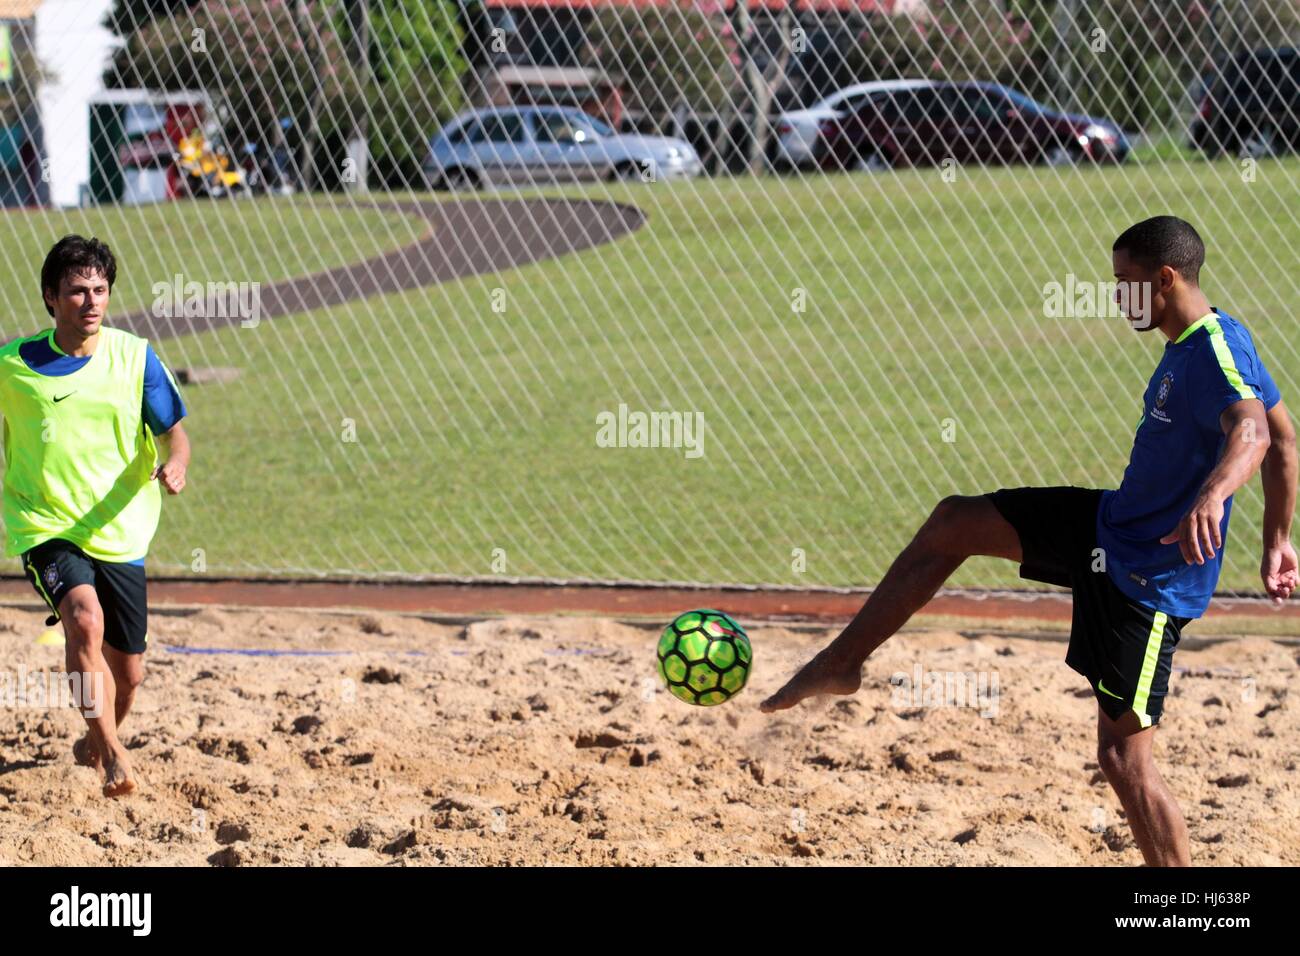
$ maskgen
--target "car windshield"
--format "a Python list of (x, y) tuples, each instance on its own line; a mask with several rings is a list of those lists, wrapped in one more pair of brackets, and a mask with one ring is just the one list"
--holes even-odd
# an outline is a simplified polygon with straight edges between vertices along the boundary
[(614, 135), (614, 130), (601, 121), (582, 113), (572, 114), (572, 124), (574, 128), (583, 130), (588, 136), (605, 137)]
[(604, 123), (580, 111), (538, 113), (534, 124), (538, 140), (560, 142), (571, 141), (576, 133), (581, 132), (587, 140), (614, 135), (614, 131)]
[(1053, 112), (1049, 108), (1012, 89), (1004, 87), (997, 87), (996, 90), (1008, 98), (1019, 111), (1026, 113), (1040, 114)]

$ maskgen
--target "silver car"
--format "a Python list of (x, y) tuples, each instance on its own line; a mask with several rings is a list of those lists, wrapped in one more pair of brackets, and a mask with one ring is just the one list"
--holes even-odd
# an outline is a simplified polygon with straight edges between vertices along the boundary
[(429, 186), (440, 189), (472, 189), (490, 185), (524, 185), (604, 179), (644, 181), (694, 176), (703, 171), (701, 161), (688, 143), (671, 138), (618, 134), (609, 126), (577, 109), (560, 107), (505, 106), (477, 110), (460, 115), (446, 125), (432, 141), (423, 168)]

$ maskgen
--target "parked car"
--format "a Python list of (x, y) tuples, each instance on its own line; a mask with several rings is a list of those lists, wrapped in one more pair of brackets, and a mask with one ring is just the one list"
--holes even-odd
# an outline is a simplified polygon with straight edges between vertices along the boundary
[(774, 159), (775, 165), (796, 168), (812, 165), (815, 160), (815, 151), (823, 124), (832, 120), (843, 119), (855, 112), (873, 95), (902, 90), (933, 86), (933, 81), (913, 79), (894, 80), (859, 83), (837, 91), (807, 108), (780, 113), (773, 121), (777, 145)]
[(442, 189), (470, 189), (490, 185), (510, 184), (523, 185), (603, 179), (651, 180), (696, 176), (703, 170), (699, 158), (686, 142), (669, 138), (617, 133), (604, 123), (576, 109), (550, 106), (498, 107), (468, 112), (448, 123), (432, 141), (423, 168), (430, 187)]
[(824, 121), (816, 154), (819, 167), (830, 169), (886, 168), (896, 166), (937, 164), (946, 159), (975, 164), (1043, 163), (1057, 165), (1088, 161), (1100, 163), (1125, 161), (1130, 149), (1129, 141), (1114, 123), (1101, 118), (1064, 114), (1034, 101), (1013, 89), (990, 83), (935, 83), (869, 95), (857, 111), (843, 119)]
[(1300, 149), (1300, 52), (1295, 48), (1253, 50), (1235, 57), (1219, 73), (1209, 78), (1198, 106), (1198, 114), (1191, 124), (1190, 137), (1192, 146), (1213, 157), (1225, 152), (1250, 157), (1262, 157)]

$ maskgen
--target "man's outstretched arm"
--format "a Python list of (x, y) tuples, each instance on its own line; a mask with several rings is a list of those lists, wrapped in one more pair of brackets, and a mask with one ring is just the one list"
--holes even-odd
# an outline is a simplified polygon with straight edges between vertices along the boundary
[(1163, 544), (1178, 543), (1186, 563), (1204, 564), (1222, 545), (1221, 526), (1225, 501), (1249, 479), (1260, 465), (1271, 445), (1268, 422), (1263, 402), (1253, 398), (1233, 403), (1220, 415), (1220, 424), (1227, 437), (1221, 457), (1203, 484), (1192, 507), (1176, 527), (1159, 540)]
[(1284, 404), (1280, 401), (1266, 413), (1270, 438), (1270, 445), (1261, 465), (1261, 476), (1265, 500), (1263, 523), (1263, 557), (1261, 565), (1261, 576), (1266, 590), (1276, 603), (1282, 603), (1300, 584), (1300, 571), (1297, 567), (1297, 557), (1290, 541), (1290, 528), (1296, 500), (1298, 473), (1295, 429)]

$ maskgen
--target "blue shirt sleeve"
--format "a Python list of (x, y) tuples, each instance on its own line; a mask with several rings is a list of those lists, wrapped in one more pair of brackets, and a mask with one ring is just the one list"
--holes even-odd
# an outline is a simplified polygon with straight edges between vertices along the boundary
[(150, 345), (147, 349), (144, 377), (143, 402), (143, 413), (145, 421), (154, 435), (162, 434), (170, 429), (188, 413), (173, 378)]
[(1262, 400), (1267, 410), (1271, 410), (1281, 399), (1280, 392), (1263, 363), (1257, 358)]
[(1229, 406), (1252, 396), (1261, 400), (1267, 409), (1276, 404), (1281, 396), (1248, 339), (1243, 342), (1233, 335), (1218, 336), (1217, 349), (1214, 335), (1206, 335), (1193, 360), (1192, 367), (1193, 406), (1197, 425), (1216, 432), (1221, 432), (1220, 416)]

